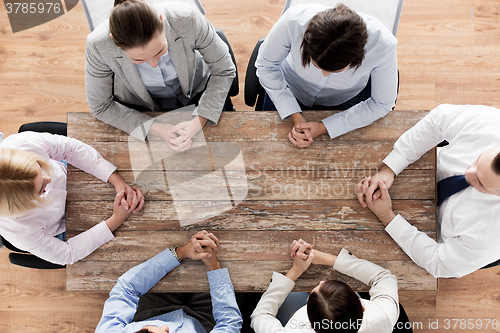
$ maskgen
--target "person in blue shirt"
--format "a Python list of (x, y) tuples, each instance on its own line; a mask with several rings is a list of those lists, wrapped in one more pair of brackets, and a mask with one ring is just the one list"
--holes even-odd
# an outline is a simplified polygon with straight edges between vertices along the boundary
[[(242, 317), (236, 301), (234, 290), (227, 269), (221, 268), (216, 257), (216, 251), (219, 245), (219, 240), (213, 234), (206, 231), (201, 231), (192, 236), (191, 241), (183, 245), (169, 248), (143, 263), (129, 270), (119, 278), (108, 299), (105, 303), (102, 317), (95, 332), (114, 332), (161, 333), (166, 332), (173, 333), (194, 332), (201, 333), (212, 332), (239, 333), (242, 325)], [(211, 294), (194, 294), (190, 296), (194, 304), (173, 304), (174, 297), (168, 298), (169, 294), (145, 294), (184, 259), (202, 260), (206, 267)], [(172, 310), (146, 319), (140, 318), (145, 313), (153, 313), (151, 305)], [(212, 305), (207, 307), (213, 314), (213, 318), (208, 318), (206, 304), (210, 305), (210, 297)], [(203, 301), (204, 295), (209, 299)]]
[[(277, 110), (282, 119), (290, 118), (294, 125), (287, 138), (295, 145), (301, 147), (308, 147), (317, 136), (327, 133), (332, 139), (358, 128), (366, 126), (389, 113), (395, 105), (398, 86), (397, 57), (396, 51), (397, 41), (393, 34), (374, 17), (355, 12), (341, 3), (333, 7), (309, 3), (291, 7), (284, 13), (273, 27), (260, 48), (256, 62), (257, 76), (266, 93), (263, 107), (264, 111)], [(305, 118), (301, 110), (311, 109), (344, 110), (320, 121), (312, 121)]]

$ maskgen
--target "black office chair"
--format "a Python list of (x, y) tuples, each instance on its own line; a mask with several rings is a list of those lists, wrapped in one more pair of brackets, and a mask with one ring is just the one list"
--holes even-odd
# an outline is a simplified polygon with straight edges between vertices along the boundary
[(252, 53), (248, 64), (245, 78), (244, 101), (247, 106), (255, 106), (255, 110), (262, 110), (263, 104), (263, 100), (265, 92), (264, 88), (262, 87), (256, 74), (256, 69), (255, 64), (261, 44), (265, 41), (265, 37), (261, 37), (258, 41)]
[[(0, 236), (0, 242), (8, 249), (12, 251), (9, 255), (9, 260), (12, 264), (24, 267), (39, 269), (54, 269), (65, 268), (65, 265), (60, 265), (51, 263), (33, 255), (28, 252), (19, 249), (14, 246), (4, 238)], [(21, 125), (19, 129), (19, 133), (27, 131), (40, 132), (46, 132), (66, 136), (67, 134), (67, 124), (60, 122), (45, 121), (43, 122), (34, 122)]]
[(12, 251), (9, 255), (9, 261), (13, 264), (19, 266), (30, 268), (41, 269), (55, 269), (64, 268), (67, 266), (52, 263), (42, 259), (25, 251), (19, 249), (14, 246), (4, 238), (0, 236), (0, 241), (8, 250)]

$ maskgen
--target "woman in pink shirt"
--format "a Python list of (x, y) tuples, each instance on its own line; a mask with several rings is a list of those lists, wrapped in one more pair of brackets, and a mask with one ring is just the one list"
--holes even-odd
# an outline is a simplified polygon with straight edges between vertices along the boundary
[[(144, 197), (139, 189), (130, 187), (115, 171), (116, 167), (104, 159), (94, 148), (75, 139), (47, 133), (23, 132), (10, 136), (1, 142), (3, 135), (0, 135), (0, 235), (16, 247), (29, 252), (45, 260), (58, 264), (71, 264), (85, 257), (114, 237), (112, 233), (133, 213), (137, 212), (144, 206)], [(86, 231), (65, 241), (63, 236), (66, 228), (65, 214), (67, 167), (63, 160), (114, 186), (117, 194), (115, 198), (111, 217)]]

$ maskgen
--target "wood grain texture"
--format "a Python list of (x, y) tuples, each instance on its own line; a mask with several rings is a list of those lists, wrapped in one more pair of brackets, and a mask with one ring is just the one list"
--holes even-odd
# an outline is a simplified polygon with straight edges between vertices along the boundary
[[(378, 231), (337, 230), (329, 231), (267, 231), (226, 230), (213, 232), (219, 238), (220, 246), (217, 252), (217, 259), (229, 261), (253, 260), (256, 268), (263, 262), (270, 260), (279, 260), (288, 261), (290, 257), (290, 245), (294, 240), (302, 238), (320, 251), (331, 253), (338, 253), (342, 248), (351, 249), (364, 259), (371, 260), (406, 260), (410, 261), (404, 252), (392, 239), (387, 233)], [(135, 261), (144, 261), (165, 249), (165, 244), (172, 246), (185, 244), (190, 241), (193, 231), (119, 231), (114, 232), (115, 238), (97, 249), (92, 254), (72, 265), (77, 266), (86, 261), (96, 261), (117, 262), (134, 260)], [(68, 237), (73, 236), (73, 232), (68, 230)]]
[[(287, 136), (293, 126), (291, 120), (282, 121), (276, 111), (246, 112), (246, 117), (241, 117), (238, 112), (224, 112), (221, 117), (217, 126), (204, 126), (203, 133), (205, 140), (210, 142), (215, 141), (288, 141)], [(381, 118), (370, 125), (348, 133), (335, 139), (333, 146), (338, 141), (364, 140), (371, 141), (395, 141), (404, 132), (410, 128), (426, 115), (428, 111), (408, 111), (396, 110)], [(119, 142), (138, 141), (124, 132), (98, 121), (88, 113), (68, 113), (68, 136), (76, 137), (85, 142)], [(305, 111), (304, 116), (311, 121), (319, 121), (339, 111)], [(152, 112), (147, 113), (153, 117), (168, 118), (169, 113)], [(315, 141), (330, 140), (326, 134), (315, 139)], [(160, 141), (159, 137), (152, 136), (150, 141)], [(199, 133), (193, 140), (201, 140)], [(71, 123), (78, 124), (72, 127)]]
[[(110, 290), (116, 283), (115, 276), (119, 276), (129, 269), (140, 263), (140, 261), (125, 261), (108, 263), (104, 262), (86, 261), (78, 265), (73, 265), (67, 268), (69, 278), (66, 286), (67, 290), (80, 290), (91, 291), (98, 290), (105, 291)], [(253, 261), (220, 261), (221, 266), (228, 268), (235, 290), (261, 291), (267, 289), (273, 270), (285, 274), (292, 267), (292, 261), (266, 261), (261, 263), (257, 269)], [(187, 261), (173, 270), (154, 287), (151, 291), (209, 291), (205, 267), (201, 262)], [(398, 285), (401, 290), (419, 288), (431, 290), (436, 288), (436, 280), (424, 270), (407, 261), (374, 261), (379, 265), (390, 270), (398, 277)], [(314, 266), (302, 275), (294, 287), (294, 291), (309, 291), (322, 280), (337, 279), (346, 282), (356, 290), (365, 291), (369, 289), (361, 282), (322, 266)], [(182, 278), (186, 276), (197, 276), (187, 290)], [(249, 276), (248, 272), (258, 270), (259, 274)]]
[[(129, 184), (136, 184), (142, 191), (146, 200), (172, 200), (172, 185), (175, 191), (182, 191), (182, 195), (176, 196), (176, 200), (205, 200), (209, 201), (228, 200), (222, 196), (218, 197), (209, 195), (215, 191), (226, 191), (225, 178), (234, 185), (233, 189), (244, 191), (249, 190), (245, 200), (289, 200), (356, 199), (355, 187), (362, 178), (370, 175), (369, 171), (346, 170), (348, 171), (330, 172), (326, 175), (322, 172), (302, 172), (303, 177), (298, 177), (299, 173), (289, 173), (278, 171), (249, 171), (245, 174), (240, 172), (226, 172), (226, 177), (219, 173), (207, 173), (186, 171), (180, 172), (142, 172), (136, 180), (132, 172), (119, 172), (120, 176)], [(428, 170), (404, 170), (396, 179), (391, 189), (391, 199), (431, 200), (435, 199), (435, 172)], [(104, 200), (113, 200), (116, 193), (113, 187), (90, 175), (82, 172), (69, 173), (68, 180), (69, 184), (67, 200), (71, 201)], [(92, 196), (87, 195), (92, 192)]]
[[(398, 33), (398, 59), (400, 74), (400, 88), (396, 110), (429, 110), (442, 103), (500, 105), (500, 64), (497, 59), (500, 52), (500, 18), (497, 0), (405, 0)], [(88, 30), (81, 4), (67, 14), (53, 21), (20, 33), (13, 34), (5, 11), (0, 9), (0, 130), (7, 135), (15, 133), (21, 124), (32, 121), (47, 120), (65, 121), (67, 111), (81, 112), (88, 110), (85, 100), (84, 83), (84, 64), (85, 42)], [(66, 276), (65, 269), (52, 272), (24, 269), (8, 263), (8, 250), (0, 250), (0, 287), (0, 331), (8, 333), (55, 332), (94, 332), (101, 315), (106, 293), (98, 294), (67, 292), (64, 283)], [(400, 299), (412, 322), (460, 317), (477, 319), (500, 318), (500, 286), (498, 282), (499, 267), (473, 273), (462, 279), (440, 279), (440, 284), (449, 283), (444, 291), (400, 292)], [(250, 54), (256, 41), (267, 34), (279, 16), (285, 0), (254, 0), (250, 1), (202, 0), (209, 20), (216, 26), (223, 29), (235, 53), (240, 79), (240, 94), (232, 100), (238, 110), (251, 110), (243, 101), (244, 75)], [(416, 333), (434, 333), (439, 331), (424, 326)], [(491, 329), (476, 331), (485, 333), (500, 332)], [(452, 332), (472, 332), (467, 330), (452, 330)], [(5, 8), (1, 0), (0, 8)], [(439, 318), (434, 314), (439, 310)]]
[[(393, 149), (393, 142), (370, 142), (364, 141), (317, 141), (305, 150), (297, 148), (288, 141), (281, 141), (269, 142), (264, 145), (259, 142), (209, 142), (205, 144), (194, 143), (191, 149), (184, 152), (176, 152), (169, 149), (164, 142), (151, 142), (147, 143), (137, 142), (95, 142), (91, 145), (96, 149), (109, 161), (119, 167), (118, 171), (125, 171), (146, 169), (175, 170), (210, 170), (222, 168), (236, 158), (241, 153), (243, 163), (233, 163), (230, 168), (234, 170), (281, 170), (285, 171), (304, 170), (312, 170), (320, 172), (327, 172), (341, 170), (371, 170), (375, 172), (383, 165), (382, 161)], [(406, 168), (407, 170), (418, 169), (435, 169), (435, 150), (433, 149), (426, 153), (417, 161)], [(70, 167), (69, 171), (78, 171), (75, 167)]]
[[(362, 207), (357, 200), (309, 200), (281, 201), (245, 201), (230, 209), (195, 225), (187, 226), (180, 225), (175, 206), (171, 202), (153, 201), (148, 201), (144, 210), (128, 218), (120, 227), (120, 231), (175, 230), (194, 230), (198, 229), (215, 230), (358, 230), (383, 230), (383, 225), (373, 213)], [(82, 232), (108, 218), (112, 212), (112, 201), (72, 201), (67, 204), (67, 223), (72, 226), (73, 232)], [(434, 201), (398, 200), (393, 200), (393, 207), (396, 212), (400, 212), (408, 221), (419, 229), (434, 237), (436, 228), (435, 205)]]

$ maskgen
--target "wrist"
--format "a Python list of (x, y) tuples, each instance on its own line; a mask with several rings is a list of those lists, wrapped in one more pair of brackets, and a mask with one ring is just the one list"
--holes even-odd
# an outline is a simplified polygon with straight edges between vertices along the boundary
[(113, 232), (124, 222), (122, 220), (117, 217), (113, 214), (112, 216), (105, 221), (106, 224), (112, 233)]
[(181, 261), (187, 258), (187, 255), (185, 253), (185, 245), (180, 246), (176, 247), (175, 251), (178, 259)]
[(203, 127), (204, 127), (204, 126), (208, 120), (207, 118), (200, 116), (198, 116), (193, 119), (193, 122), (199, 122), (200, 126)]
[(205, 262), (205, 265), (207, 269), (207, 271), (209, 271), (221, 269), (219, 262), (216, 260), (213, 262)]
[(395, 177), (395, 173), (390, 167), (385, 164), (384, 164), (380, 170), (379, 174), (380, 173), (385, 173), (391, 176), (392, 176), (393, 180)]
[(294, 128), (295, 127), (300, 124), (306, 122), (306, 120), (302, 114), (301, 112), (296, 112), (298, 113), (291, 114), (290, 117), (292, 120), (294, 124)]
[(288, 272), (286, 275), (286, 277), (287, 277), (293, 281), (295, 281), (302, 275), (303, 271), (300, 271), (296, 266), (292, 266), (292, 267)]
[(379, 216), (379, 218), (382, 223), (385, 227), (397, 216), (391, 209), (388, 213), (383, 215), (384, 216)]

